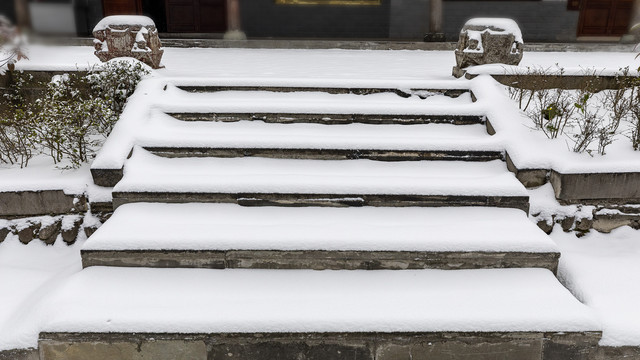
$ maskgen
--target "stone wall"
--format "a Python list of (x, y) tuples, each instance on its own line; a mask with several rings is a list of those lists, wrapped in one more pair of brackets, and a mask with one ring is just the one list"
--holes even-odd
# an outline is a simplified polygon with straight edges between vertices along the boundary
[(43, 216), (13, 219), (9, 220), (4, 219), (0, 219), (0, 244), (4, 241), (19, 241), (24, 244), (28, 244), (34, 241), (40, 241), (48, 245), (52, 245), (56, 242), (62, 241), (68, 245), (74, 244), (80, 235), (85, 234), (80, 238), (86, 238), (92, 235), (105, 220), (109, 217), (111, 213), (99, 213), (96, 215), (89, 213), (82, 214), (71, 214), (51, 216)]

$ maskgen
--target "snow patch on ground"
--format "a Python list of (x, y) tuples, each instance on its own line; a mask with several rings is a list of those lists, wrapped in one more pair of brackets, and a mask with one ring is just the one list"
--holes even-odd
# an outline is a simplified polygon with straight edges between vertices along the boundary
[(62, 169), (66, 164), (54, 164), (51, 158), (45, 155), (38, 155), (31, 159), (27, 167), (21, 168), (17, 165), (0, 164), (0, 191), (4, 192), (9, 191), (27, 191), (50, 190), (62, 190), (67, 194), (83, 194), (88, 184), (93, 183), (90, 172), (90, 164), (85, 164), (77, 169)]
[(81, 269), (80, 254), (80, 249), (84, 240), (84, 235), (81, 231), (79, 240), (75, 245), (69, 246), (59, 237), (53, 246), (48, 246), (39, 241), (33, 241), (26, 245), (19, 242), (17, 236), (9, 234), (4, 242), (0, 242), (0, 283), (2, 287), (0, 294), (0, 345), (0, 351), (5, 350), (37, 347), (37, 341), (42, 315), (40, 305), (59, 284), (70, 275)]
[(591, 232), (580, 239), (571, 233), (553, 232), (551, 236), (561, 249), (562, 255), (560, 259), (558, 276), (563, 283), (574, 295), (597, 313), (602, 322), (603, 336), (599, 345), (608, 346), (640, 346), (640, 271), (640, 231), (625, 226), (606, 234)]
[[(429, 79), (452, 79), (451, 69), (455, 64), (454, 51), (390, 50), (290, 49), (225, 49), (203, 48), (164, 48), (165, 52), (162, 61), (166, 68), (158, 70), (159, 74), (176, 77), (246, 79), (300, 79), (304, 80), (333, 79), (333, 83), (338, 84), (355, 79), (371, 79), (395, 81)], [(545, 68), (562, 67), (566, 74), (582, 75), (587, 68), (604, 74), (614, 74), (626, 66), (636, 70), (640, 63), (631, 48), (628, 52), (525, 52), (518, 68), (536, 67)], [(93, 53), (95, 49), (89, 46), (71, 46), (59, 47), (31, 45), (29, 49), (29, 60), (22, 60), (16, 63), (16, 70), (44, 70), (61, 71), (86, 70), (100, 64), (99, 60)], [(514, 72), (513, 68), (506, 65), (484, 65), (471, 68), (472, 73), (504, 74)]]
[(574, 217), (576, 221), (583, 219), (592, 219), (595, 206), (585, 205), (563, 205), (559, 204), (555, 197), (553, 189), (550, 182), (535, 189), (528, 189), (530, 200), (530, 210), (531, 218), (536, 222), (543, 220), (549, 224), (553, 224), (555, 219), (561, 219), (569, 217)]

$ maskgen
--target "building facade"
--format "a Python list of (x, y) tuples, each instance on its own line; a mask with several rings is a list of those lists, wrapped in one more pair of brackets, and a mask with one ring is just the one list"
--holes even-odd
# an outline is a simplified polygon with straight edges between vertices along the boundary
[[(75, 23), (70, 25), (68, 20), (62, 32), (88, 35), (93, 27), (103, 16), (121, 14), (143, 14), (153, 18), (160, 32), (169, 35), (199, 37), (218, 37), (228, 29), (230, 16), (237, 16), (242, 29), (249, 38), (286, 38), (422, 40), (425, 34), (431, 31), (429, 23), (434, 21), (434, 16), (439, 20), (438, 29), (448, 41), (455, 41), (464, 22), (473, 17), (506, 17), (514, 19), (521, 27), (525, 41), (569, 42), (581, 39), (615, 40), (627, 32), (632, 14), (639, 9), (634, 3), (640, 0), (377, 0), (31, 0), (12, 0), (1, 2), (0, 11), (15, 19), (20, 17), (20, 8), (26, 8), (32, 28), (38, 32), (54, 32), (45, 21), (56, 8), (60, 14), (57, 19), (66, 17)], [(228, 3), (237, 1), (239, 12), (229, 15)], [(440, 7), (434, 8), (434, 2), (438, 2)]]

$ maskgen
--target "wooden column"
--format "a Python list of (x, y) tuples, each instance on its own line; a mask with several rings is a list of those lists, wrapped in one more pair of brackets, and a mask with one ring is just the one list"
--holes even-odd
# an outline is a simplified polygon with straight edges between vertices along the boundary
[(28, 2), (27, 0), (14, 0), (14, 4), (16, 17), (16, 24), (22, 32), (27, 31), (31, 28), (29, 11)]
[(443, 5), (442, 0), (429, 0), (429, 31), (424, 37), (424, 42), (441, 42), (445, 41), (445, 38), (442, 27), (443, 21)]
[[(630, 21), (629, 25), (629, 29), (628, 33), (634, 36), (636, 41), (640, 41), (640, 0), (633, 0), (633, 2)], [(633, 29), (635, 25), (636, 29)]]
[(227, 0), (227, 31), (224, 35), (224, 39), (229, 40), (246, 40), (246, 36), (241, 29), (240, 10), (239, 4), (239, 0)]
[(442, 33), (443, 11), (443, 7), (442, 0), (430, 0), (430, 14), (429, 33)]

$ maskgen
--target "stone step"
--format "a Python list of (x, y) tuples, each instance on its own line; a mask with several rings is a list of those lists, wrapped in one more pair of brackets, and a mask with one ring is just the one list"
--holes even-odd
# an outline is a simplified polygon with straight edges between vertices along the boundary
[(255, 270), (170, 269), (90, 267), (72, 276), (57, 293), (48, 298), (42, 309), (48, 315), (42, 326), (39, 341), (41, 360), (109, 358), (202, 359), (238, 358), (243, 359), (354, 359), (455, 358), (471, 354), (477, 359), (587, 359), (595, 350), (601, 334), (600, 325), (591, 310), (577, 300), (561, 285), (550, 271), (543, 269), (514, 269), (371, 271)]
[(385, 124), (397, 124), (401, 125), (416, 124), (447, 124), (462, 125), (481, 124), (485, 122), (485, 116), (481, 115), (429, 114), (431, 113), (415, 114), (394, 113), (388, 114), (333, 113), (311, 113), (307, 112), (295, 113), (268, 112), (167, 112), (170, 116), (183, 121), (219, 121), (223, 122), (248, 121), (262, 121), (268, 123), (280, 123), (284, 124), (297, 123), (313, 123), (330, 125), (359, 123), (380, 125)]
[(475, 162), (439, 161), (384, 162), (367, 160), (311, 160), (252, 158), (165, 158), (154, 155), (137, 146), (126, 164), (123, 179), (114, 187), (113, 194), (114, 209), (125, 203), (138, 202), (211, 202), (238, 203), (244, 205), (325, 206), (489, 206), (517, 208), (528, 212), (528, 195), (526, 190), (501, 161)]
[(83, 267), (96, 266), (237, 268), (306, 269), (415, 269), (429, 268), (452, 269), (526, 267), (541, 267), (556, 272), (559, 255), (557, 246), (519, 209), (477, 207), (455, 208), (379, 208), (372, 207), (330, 208), (244, 207), (233, 204), (209, 204), (195, 203), (183, 204), (135, 203), (120, 206), (109, 220), (88, 239), (82, 250)]
[[(456, 98), (463, 94), (469, 94), (474, 98), (473, 94), (470, 89), (460, 88), (431, 88), (417, 87), (406, 89), (402, 89), (395, 87), (374, 86), (362, 87), (347, 87), (325, 86), (318, 84), (314, 86), (286, 85), (265, 84), (260, 85), (256, 84), (250, 85), (213, 85), (207, 84), (185, 85), (178, 85), (178, 89), (196, 93), (210, 92), (231, 91), (250, 91), (289, 92), (320, 92), (332, 94), (346, 94), (367, 95), (383, 93), (393, 93), (404, 98), (408, 98), (412, 96), (417, 96), (424, 99), (430, 96), (439, 95)], [(253, 78), (252, 82), (257, 82)]]
[[(368, 89), (366, 94), (332, 92), (327, 88), (309, 88), (299, 87), (300, 91), (293, 90), (288, 92), (272, 91), (273, 87), (250, 86), (230, 87), (228, 91), (214, 85), (213, 89), (221, 91), (193, 92), (181, 90), (190, 86), (167, 85), (159, 95), (164, 101), (156, 103), (155, 108), (184, 121), (225, 121), (258, 120), (269, 122), (292, 123), (300, 122), (307, 123), (341, 124), (350, 123), (391, 124), (407, 124), (442, 123), (471, 124), (484, 122), (484, 109), (474, 104), (474, 98), (469, 91), (454, 90), (456, 97), (452, 97), (446, 90), (406, 90), (406, 92), (395, 89)], [(402, 96), (398, 96), (392, 92), (400, 92)]]
[(362, 158), (378, 160), (451, 160), (484, 161), (504, 158), (502, 144), (498, 137), (489, 136), (484, 125), (453, 126), (449, 124), (407, 125), (385, 125), (351, 124), (330, 126), (318, 124), (270, 124), (260, 121), (216, 122), (198, 122), (194, 123), (179, 121), (163, 113), (155, 113), (150, 119), (146, 131), (136, 138), (137, 144), (158, 155), (170, 157), (231, 157), (252, 156), (286, 158), (329, 159), (355, 159)]

